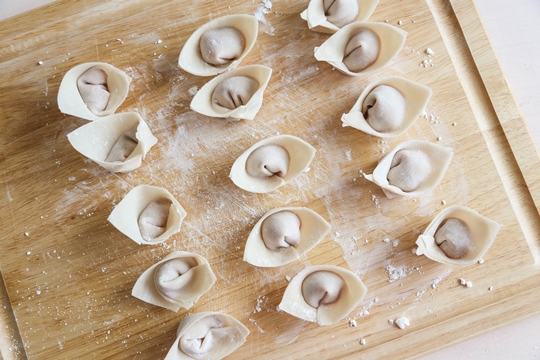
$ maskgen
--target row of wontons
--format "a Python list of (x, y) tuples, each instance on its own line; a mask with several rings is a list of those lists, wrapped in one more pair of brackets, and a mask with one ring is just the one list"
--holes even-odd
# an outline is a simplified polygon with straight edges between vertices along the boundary
[[(280, 308), (298, 317), (324, 325), (336, 322), (349, 313), (362, 299), (366, 288), (355, 275), (343, 269), (328, 266), (320, 269), (313, 267), (295, 277), (285, 292)], [(416, 119), (431, 96), (431, 89), (405, 79), (394, 77), (379, 80), (366, 88), (351, 111), (342, 118), (344, 126), (352, 126), (371, 134), (384, 137), (395, 137), (405, 131)], [(330, 227), (322, 218), (308, 209), (275, 209), (264, 216), (254, 228), (246, 244), (245, 260), (257, 266), (281, 265), (296, 259), (316, 245), (328, 232), (306, 235), (304, 229), (318, 223), (320, 228)], [(306, 169), (315, 153), (313, 147), (298, 138), (285, 135), (264, 140), (246, 151), (233, 165), (230, 178), (239, 186), (252, 192), (268, 192), (294, 179)], [(383, 159), (372, 175), (365, 177), (381, 186), (387, 195), (417, 196), (433, 189), (443, 176), (451, 157), (449, 149), (425, 142), (412, 141), (401, 144)], [(405, 38), (402, 31), (385, 24), (355, 23), (316, 50), (316, 59), (328, 61), (344, 74), (355, 75), (382, 67), (400, 50)], [(232, 70), (215, 78), (202, 88), (192, 102), (191, 108), (208, 116), (252, 119), (262, 105), (262, 94), (271, 74), (271, 69), (257, 65)], [(147, 204), (129, 202), (131, 191), (111, 214), (109, 220), (123, 232), (139, 243), (159, 243), (178, 230), (185, 212), (175, 199), (163, 189), (156, 188), (156, 193), (142, 191)], [(96, 147), (94, 143), (83, 150), (100, 152), (93, 160), (112, 171), (129, 171), (128, 160), (138, 147), (138, 164), (156, 140), (140, 117), (135, 113), (116, 115), (125, 126), (112, 131), (106, 127), (113, 121), (90, 123), (86, 134), (82, 128), (70, 134), (70, 141), (81, 148), (77, 141), (89, 135), (107, 134), (107, 138)], [(153, 293), (164, 299), (181, 296), (174, 306), (190, 307), (215, 280), (208, 263), (195, 254), (180, 262), (185, 271), (180, 271), (174, 264), (176, 254), (146, 271), (138, 281), (152, 279), (153, 285), (134, 286), (133, 295), (144, 299), (144, 294)], [(220, 34), (222, 25), (254, 22), (251, 16), (234, 14), (233, 19), (220, 18), (203, 26), (193, 34), (184, 47), (179, 59), (181, 67), (184, 52), (193, 43), (199, 47), (196, 53), (210, 66), (207, 60), (217, 63), (218, 73), (235, 67), (241, 59), (229, 54), (221, 56), (212, 49), (212, 44), (227, 43), (226, 49), (237, 53), (253, 46), (227, 40), (231, 31)], [(76, 77), (79, 92), (86, 110), (98, 117), (113, 112), (125, 98), (129, 81), (117, 74), (119, 81), (124, 80), (125, 93), (119, 104), (113, 109), (121, 94), (114, 86), (107, 100), (103, 90), (114, 84), (115, 76), (105, 77), (115, 70), (109, 64), (83, 64), (86, 69)], [(478, 247), (468, 245), (467, 254), (451, 255), (471, 262), (469, 254), (474, 249), (472, 258), (480, 258), (494, 238), (498, 225), (465, 208), (451, 207), (431, 223), (418, 241), (418, 255), (424, 253), (435, 260), (449, 263), (448, 251), (431, 239), (450, 221), (447, 216), (472, 218), (473, 230), (491, 225), (490, 240)], [(443, 233), (458, 233), (458, 237), (470, 231), (463, 218), (456, 227), (451, 225)], [(226, 315), (212, 313), (200, 322), (203, 329), (205, 322), (225, 322), (219, 317)], [(344, 48), (341, 59), (335, 59), (326, 51), (339, 45)], [(390, 50), (387, 46), (393, 34), (401, 35), (400, 45)], [(179, 336), (179, 346), (186, 355), (190, 351), (186, 341), (196, 341), (197, 336), (185, 341)], [(444, 159), (442, 166), (431, 169), (439, 154)], [(195, 289), (196, 299), (189, 290), (193, 282), (202, 286)], [(339, 309), (339, 313), (325, 314), (324, 308)], [(160, 291), (158, 287), (166, 283), (174, 287)], [(88, 99), (87, 93), (94, 93), (98, 90), (94, 99)], [(443, 240), (452, 249), (457, 244)], [(59, 107), (64, 105), (59, 92)], [(199, 344), (195, 348), (200, 350), (205, 347)], [(473, 238), (485, 235), (482, 231)], [(207, 325), (204, 333), (210, 334)], [(301, 216), (311, 212), (311, 217)]]

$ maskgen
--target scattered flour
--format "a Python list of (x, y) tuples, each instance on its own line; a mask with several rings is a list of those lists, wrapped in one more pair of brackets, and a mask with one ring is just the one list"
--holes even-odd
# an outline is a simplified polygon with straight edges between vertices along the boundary
[(405, 266), (399, 266), (395, 267), (389, 264), (390, 265), (387, 265), (385, 269), (388, 275), (388, 281), (390, 282), (394, 282), (397, 280), (402, 279), (406, 277), (408, 273), (412, 272), (413, 268)]
[(261, 29), (266, 33), (270, 35), (274, 35), (274, 33), (275, 29), (265, 17), (265, 15), (271, 13), (272, 8), (272, 4), (270, 0), (262, 0), (262, 4), (260, 4), (254, 14), (258, 21), (262, 23)]

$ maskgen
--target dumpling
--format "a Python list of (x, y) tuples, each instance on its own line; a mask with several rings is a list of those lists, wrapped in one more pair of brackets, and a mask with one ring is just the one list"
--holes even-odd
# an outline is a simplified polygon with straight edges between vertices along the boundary
[(272, 71), (273, 70), (265, 66), (257, 65), (250, 65), (241, 67), (222, 74), (216, 77), (202, 87), (196, 94), (192, 100), (190, 106), (192, 110), (207, 116), (225, 118), (253, 120), (262, 105), (264, 91), (268, 84)]
[(258, 22), (254, 15), (228, 15), (213, 20), (199, 27), (189, 38), (181, 51), (179, 58), (179, 66), (186, 71), (194, 75), (203, 76), (212, 76), (237, 67), (241, 61), (249, 52), (253, 47), (257, 38), (258, 28)]
[(96, 115), (101, 114), (107, 107), (109, 101), (110, 95), (107, 84), (107, 74), (101, 69), (96, 66), (93, 66), (84, 72), (77, 80), (77, 86), (84, 103), (85, 103), (90, 111)]
[(413, 197), (422, 195), (434, 189), (441, 180), (449, 166), (453, 154), (453, 150), (440, 145), (430, 143), (426, 141), (415, 140), (411, 140), (401, 143), (389, 153), (380, 160), (372, 175), (363, 175), (367, 180), (371, 181), (380, 186), (387, 197), (392, 198), (396, 196), (400, 196)]
[(356, 73), (364, 71), (376, 61), (379, 55), (381, 46), (378, 35), (372, 30), (368, 28), (361, 28), (357, 30), (356, 34), (351, 37), (346, 46), (344, 52), (343, 63), (349, 71)]
[(244, 261), (258, 267), (275, 267), (285, 265), (299, 258), (312, 249), (330, 232), (331, 226), (317, 213), (307, 208), (299, 207), (285, 207), (270, 210), (255, 224), (247, 240), (244, 252)]
[(261, 141), (257, 143), (244, 152), (234, 163), (231, 169), (229, 176), (234, 183), (239, 187), (247, 191), (257, 193), (266, 193), (272, 191), (285, 184), (293, 180), (302, 174), (309, 165), (316, 151), (310, 144), (294, 136), (288, 135), (279, 135)]
[(197, 254), (181, 251), (177, 251), (170, 254), (160, 261), (149, 268), (139, 277), (134, 286), (132, 292), (133, 296), (151, 304), (169, 309), (173, 311), (177, 311), (181, 308), (190, 309), (199, 299), (204, 294), (209, 291), (215, 282), (216, 278), (209, 265), (206, 259)]
[(249, 334), (249, 330), (240, 322), (228, 314), (216, 312), (203, 312), (190, 315), (181, 321), (177, 330), (177, 337), (171, 348), (167, 354), (164, 360), (182, 360), (205, 359), (221, 359), (229, 355), (245, 343), (246, 339)]
[(424, 231), (418, 238), (416, 242), (418, 247), (416, 253), (418, 256), (423, 255), (435, 261), (450, 265), (469, 265), (475, 263), (484, 256), (494, 241), (497, 234), (500, 228), (499, 224), (481, 215), (475, 211), (466, 207), (455, 205), (447, 208), (440, 212), (430, 223)]
[(380, 0), (311, 0), (306, 10), (301, 13), (301, 17), (308, 22), (308, 28), (314, 31), (333, 34), (344, 26), (357, 21), (365, 21), (370, 17)]
[(363, 299), (367, 292), (367, 288), (355, 274), (348, 270), (339, 267), (327, 265), (310, 266), (298, 274), (291, 280), (286, 289), (279, 307), (283, 311), (304, 320), (317, 323), (322, 326), (335, 324), (349, 314)]
[(139, 244), (155, 244), (162, 243), (175, 233), (179, 231), (182, 222), (187, 213), (170, 192), (162, 188), (146, 185), (139, 185), (130, 191), (118, 205), (113, 210), (108, 218), (109, 222), (124, 234)]
[(434, 235), (435, 242), (448, 258), (459, 259), (465, 257), (473, 251), (473, 246), (469, 228), (463, 221), (455, 218), (448, 218), (439, 228)]
[(155, 138), (147, 125), (138, 113), (120, 113), (105, 117), (82, 126), (67, 135), (69, 141), (76, 150), (109, 171), (126, 173), (140, 167), (145, 156), (157, 142), (156, 136)]
[(240, 57), (245, 47), (245, 37), (240, 31), (233, 27), (229, 26), (225, 26), (207, 30), (202, 35), (199, 42), (199, 48), (202, 59), (207, 63), (214, 66), (219, 66), (226, 65)]
[(369, 134), (385, 138), (393, 138), (398, 136), (405, 132), (418, 118), (424, 109), (432, 95), (432, 90), (427, 86), (399, 77), (386, 77), (369, 84), (364, 90), (348, 114), (343, 114), (342, 118), (343, 126), (350, 126)]
[(57, 100), (60, 111), (63, 113), (79, 117), (88, 120), (96, 120), (105, 116), (114, 114), (115, 112), (125, 99), (127, 95), (131, 81), (130, 77), (120, 70), (106, 63), (93, 62), (78, 65), (68, 71), (63, 78), (59, 90)]
[(404, 45), (407, 33), (400, 29), (389, 24), (364, 22), (358, 21), (345, 26), (334, 34), (319, 47), (315, 48), (315, 58), (320, 61), (326, 61), (335, 68), (345, 74), (355, 76), (361, 76), (367, 73), (381, 68), (387, 65), (398, 53)]
[(165, 197), (157, 197), (149, 203), (139, 216), (138, 221), (139, 230), (144, 241), (152, 241), (165, 233), (169, 215), (170, 206), (172, 205), (172, 201)]

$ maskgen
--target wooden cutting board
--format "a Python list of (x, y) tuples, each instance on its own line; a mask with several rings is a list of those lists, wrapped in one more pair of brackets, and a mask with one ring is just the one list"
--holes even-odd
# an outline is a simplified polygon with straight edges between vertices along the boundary
[[(274, 1), (267, 15), (260, 1), (176, 1), (166, 0), (59, 2), (0, 23), (0, 114), (0, 219), (3, 235), (0, 240), (0, 264), (15, 321), (8, 318), (9, 343), (0, 350), (3, 357), (39, 359), (111, 358), (162, 359), (173, 344), (178, 323), (188, 312), (223, 311), (243, 322), (252, 331), (246, 343), (230, 357), (235, 359), (306, 358), (407, 358), (421, 355), (539, 311), (540, 163), (537, 153), (506, 84), (471, 0), (419, 0), (399, 1), (381, 0), (370, 21), (388, 22), (409, 32), (405, 46), (388, 67), (361, 78), (346, 77), (313, 57), (313, 50), (329, 36), (309, 31), (299, 15), (307, 6), (307, 1)], [(111, 174), (72, 149), (65, 135), (87, 122), (59, 112), (55, 101), (62, 76), (74, 65), (94, 61), (108, 62), (134, 78), (128, 96), (119, 111), (139, 111), (159, 140), (139, 169), (127, 174)], [(242, 64), (262, 64), (274, 68), (262, 108), (254, 121), (233, 122), (209, 118), (190, 111), (190, 89), (204, 85), (209, 79), (188, 74), (176, 66), (182, 45), (197, 27), (216, 17), (238, 13), (261, 15), (258, 42)], [(328, 328), (304, 322), (276, 309), (290, 278), (309, 265), (334, 264), (354, 271), (369, 288), (367, 297), (347, 318)], [(402, 76), (432, 87), (434, 94), (423, 117), (402, 137), (385, 141), (340, 125), (341, 113), (348, 112), (367, 83), (388, 75)], [(275, 269), (256, 268), (242, 261), (245, 240), (254, 224), (267, 211), (278, 206), (304, 206), (315, 210), (332, 224), (332, 231), (320, 244), (297, 262)], [(466, 205), (503, 225), (483, 264), (451, 268), (412, 254), (417, 235), (441, 209), (454, 204)], [(387, 199), (379, 188), (361, 177), (360, 170), (370, 174), (381, 156), (406, 139), (423, 139), (453, 148), (455, 156), (441, 184), (431, 194), (415, 199)], [(257, 141), (276, 134), (293, 134), (311, 143), (318, 150), (309, 171), (290, 184), (268, 194), (252, 194), (235, 187), (228, 177), (231, 165), (242, 152)], [(144, 270), (174, 250), (192, 251), (207, 257), (218, 279), (215, 285), (192, 309), (176, 313), (144, 303), (130, 295), (134, 282)], [(189, 212), (180, 232), (160, 246), (138, 246), (106, 221), (111, 211), (130, 190), (141, 183), (167, 188)], [(402, 331), (387, 321), (405, 315), (412, 324)], [(472, 289), (459, 285), (459, 277), (473, 282)], [(23, 346), (17, 346), (17, 325)], [(429, 46), (435, 53), (431, 57), (424, 52)]]

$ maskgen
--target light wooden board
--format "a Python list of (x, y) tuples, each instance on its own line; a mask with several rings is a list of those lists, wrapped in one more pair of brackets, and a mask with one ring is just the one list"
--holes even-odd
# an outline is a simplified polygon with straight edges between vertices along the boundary
[[(30, 359), (117, 358), (163, 358), (174, 341), (176, 327), (187, 311), (175, 313), (142, 302), (130, 296), (132, 286), (144, 270), (175, 249), (197, 252), (208, 259), (219, 280), (191, 311), (224, 311), (238, 318), (252, 333), (232, 358), (337, 358), (415, 357), (539, 311), (538, 255), (539, 160), (470, 0), (381, 2), (370, 20), (398, 24), (409, 33), (404, 48), (388, 67), (362, 78), (350, 78), (315, 60), (312, 51), (329, 36), (310, 32), (298, 14), (308, 6), (306, 1), (274, 1), (254, 48), (242, 64), (266, 64), (274, 69), (261, 111), (253, 122), (232, 122), (208, 118), (189, 111), (190, 89), (210, 80), (185, 73), (175, 65), (181, 46), (198, 26), (221, 15), (258, 12), (263, 3), (248, 1), (107, 1), (79, 2), (58, 1), (42, 9), (0, 23), (0, 72), (5, 80), (0, 86), (0, 162), (2, 189), (0, 193), (0, 264), (26, 354)], [(124, 176), (109, 173), (74, 151), (65, 135), (87, 122), (59, 113), (55, 98), (63, 74), (78, 63), (103, 60), (121, 69), (133, 78), (130, 92), (120, 111), (139, 111), (159, 140), (140, 168)], [(349, 315), (359, 324), (351, 328), (347, 319), (327, 328), (304, 322), (276, 310), (287, 283), (286, 278), (314, 264), (333, 264), (354, 270), (370, 290), (364, 302)], [(341, 125), (341, 114), (348, 111), (366, 84), (385, 75), (403, 76), (430, 86), (435, 93), (423, 116), (401, 138), (383, 141)], [(332, 224), (331, 234), (298, 262), (276, 269), (257, 269), (242, 261), (244, 243), (253, 224), (270, 208), (285, 206), (309, 206)], [(504, 225), (482, 264), (454, 269), (411, 254), (417, 234), (440, 209), (453, 204), (465, 205)], [(370, 174), (380, 156), (402, 141), (415, 138), (436, 142), (454, 148), (455, 155), (447, 175), (433, 193), (417, 199), (386, 199), (380, 189), (360, 177), (360, 170)], [(294, 182), (269, 194), (251, 194), (236, 188), (227, 177), (234, 159), (255, 142), (278, 133), (296, 135), (311, 143), (318, 151), (309, 171)], [(139, 184), (161, 185), (172, 192), (189, 213), (181, 231), (161, 246), (138, 246), (105, 221), (110, 212), (129, 190)], [(406, 269), (406, 277), (389, 283), (388, 266)], [(411, 326), (403, 331), (386, 321), (402, 316), (410, 318)], [(433, 66), (421, 67), (427, 46), (434, 50)], [(472, 280), (473, 288), (460, 286), (457, 278)]]

